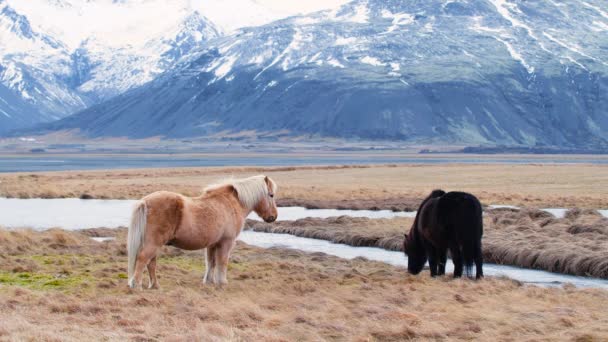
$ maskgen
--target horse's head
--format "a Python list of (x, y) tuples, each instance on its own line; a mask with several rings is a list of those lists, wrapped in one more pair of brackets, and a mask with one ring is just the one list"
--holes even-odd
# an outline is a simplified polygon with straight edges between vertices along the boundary
[(410, 230), (409, 234), (406, 234), (403, 243), (403, 248), (404, 252), (408, 257), (408, 271), (412, 274), (417, 274), (421, 272), (428, 259), (420, 234), (417, 229), (419, 218), (426, 205), (430, 202), (446, 194), (444, 190), (437, 189), (432, 191), (430, 195), (425, 199), (423, 201), (419, 207), (414, 221)]
[(263, 178), (266, 185), (266, 195), (261, 197), (253, 209), (256, 214), (260, 217), (267, 223), (273, 222), (277, 219), (278, 215), (278, 211), (275, 199), (277, 187), (276, 183), (267, 176)]
[[(408, 256), (408, 272), (412, 274), (417, 274), (421, 272), (425, 265), (427, 261), (427, 256), (424, 248), (413, 232), (410, 232), (410, 234), (405, 236), (403, 244), (404, 253)], [(414, 229), (412, 226), (412, 230)]]

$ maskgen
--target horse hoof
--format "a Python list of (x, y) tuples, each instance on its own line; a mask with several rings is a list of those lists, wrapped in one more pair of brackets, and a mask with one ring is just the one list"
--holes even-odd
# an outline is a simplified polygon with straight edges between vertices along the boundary
[(134, 279), (130, 279), (128, 283), (128, 287), (133, 290), (141, 290), (142, 288), (142, 286), (136, 284)]

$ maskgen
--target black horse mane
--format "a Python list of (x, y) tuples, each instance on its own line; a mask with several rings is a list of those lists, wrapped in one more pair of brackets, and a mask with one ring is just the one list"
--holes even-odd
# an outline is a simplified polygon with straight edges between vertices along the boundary
[(410, 234), (412, 234), (412, 238), (413, 237), (417, 239), (419, 238), (417, 233), (415, 227), (417, 227), (419, 216), (425, 204), (431, 199), (440, 197), (446, 194), (446, 192), (440, 189), (434, 189), (429, 196), (423, 200), (419, 207), (417, 212), (416, 213), (415, 219), (410, 230)]
[[(418, 216), (422, 211), (422, 209), (426, 203), (430, 200), (434, 198), (437, 198), (442, 196), (445, 195), (445, 191), (444, 191), (440, 189), (436, 189), (431, 192), (432, 193), (426, 197), (422, 202), (418, 208), (418, 210), (416, 213), (416, 217), (414, 218), (414, 222), (412, 225), (412, 229), (410, 229), (410, 233), (416, 231), (416, 226), (418, 226)], [(416, 235), (417, 237), (417, 232)]]

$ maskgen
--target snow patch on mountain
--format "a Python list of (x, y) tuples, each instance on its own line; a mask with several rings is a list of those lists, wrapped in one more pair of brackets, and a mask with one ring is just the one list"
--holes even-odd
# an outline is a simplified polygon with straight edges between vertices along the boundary
[(602, 10), (599, 6), (593, 5), (584, 1), (581, 3), (586, 7), (590, 8), (594, 10), (598, 13), (603, 17), (607, 19), (608, 19), (608, 12), (604, 10)]
[(364, 56), (366, 57), (361, 58), (361, 62), (367, 64), (374, 66), (385, 66), (385, 63), (381, 62), (378, 58), (369, 56)]
[(384, 9), (381, 13), (383, 18), (387, 18), (392, 20), (392, 25), (388, 28), (386, 32), (389, 33), (402, 28), (404, 26), (411, 25), (414, 21), (414, 16), (409, 13), (393, 13), (389, 10)]
[(355, 37), (344, 37), (338, 36), (335, 41), (335, 44), (336, 46), (349, 45), (353, 44), (357, 42), (357, 38)]
[(329, 58), (327, 61), (328, 64), (335, 67), (341, 68), (345, 68), (345, 66), (337, 60), (333, 58)]

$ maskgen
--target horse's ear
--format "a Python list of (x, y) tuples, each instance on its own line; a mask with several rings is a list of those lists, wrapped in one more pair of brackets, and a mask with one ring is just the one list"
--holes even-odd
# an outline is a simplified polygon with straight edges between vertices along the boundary
[(267, 176), (264, 177), (265, 182), (268, 187), (271, 187), (271, 191), (274, 191), (276, 188), (276, 183), (275, 183)]
[(238, 190), (232, 185), (228, 185), (229, 189), (233, 192), (236, 197), (238, 198), (239, 196)]
[(446, 194), (446, 192), (440, 189), (436, 189), (432, 191), (430, 197), (433, 198), (440, 197)]

